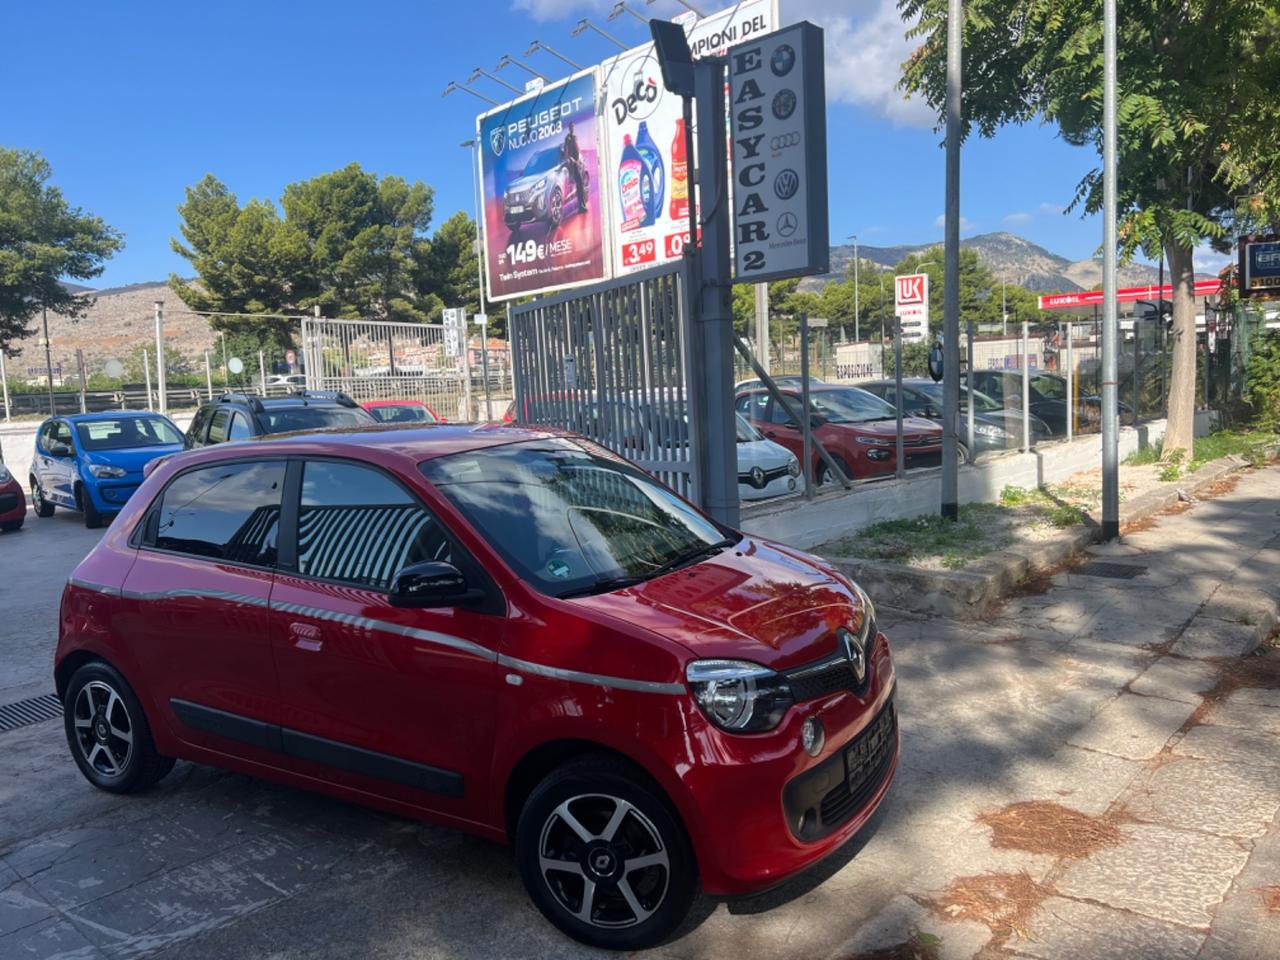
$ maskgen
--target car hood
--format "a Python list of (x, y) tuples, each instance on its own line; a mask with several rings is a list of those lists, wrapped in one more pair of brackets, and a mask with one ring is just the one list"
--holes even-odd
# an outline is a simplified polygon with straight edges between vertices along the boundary
[[(1022, 416), (1019, 410), (1008, 409), (975, 413), (975, 422), (992, 424), (1000, 427), (1007, 432), (1021, 435), (1022, 425)], [(1033, 434), (1047, 434), (1051, 432), (1042, 419), (1032, 413), (1029, 417), (1030, 428)], [(967, 418), (967, 412), (961, 411), (960, 418), (963, 423)]]
[(744, 473), (756, 465), (765, 470), (786, 466), (793, 458), (791, 452), (777, 443), (765, 439), (757, 441), (740, 442), (736, 444), (737, 452), (737, 470)]
[(621, 629), (640, 627), (683, 645), (698, 658), (747, 659), (781, 671), (834, 653), (836, 628), (856, 621), (859, 602), (855, 594), (829, 570), (766, 542), (746, 536), (738, 545), (690, 567), (608, 594), (571, 601), (617, 623)]
[(511, 182), (508, 186), (506, 192), (509, 193), (520, 193), (532, 189), (541, 179), (553, 176), (553, 170), (549, 172), (519, 177)]
[[(891, 438), (896, 437), (897, 425), (895, 419), (864, 421), (850, 424), (842, 423), (831, 423), (826, 425), (835, 428), (852, 428), (862, 433)], [(913, 436), (923, 434), (941, 436), (941, 427), (933, 421), (913, 416), (904, 416), (903, 423), (904, 436)]]
[(180, 452), (183, 448), (182, 443), (130, 448), (124, 448), (105, 451), (86, 451), (81, 458), (86, 465), (92, 464), (116, 466), (129, 472), (141, 474), (145, 464), (156, 458)]

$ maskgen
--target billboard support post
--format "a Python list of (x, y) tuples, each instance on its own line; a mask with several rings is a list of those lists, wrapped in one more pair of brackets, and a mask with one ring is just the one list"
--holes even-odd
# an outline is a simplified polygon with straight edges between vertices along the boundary
[(945, 206), (944, 254), (943, 425), (941, 495), (941, 517), (951, 520), (958, 520), (958, 474), (956, 425), (959, 402), (959, 383), (960, 295), (959, 274), (961, 93), (962, 87), (962, 22), (963, 12), (961, 0), (948, 0), (946, 68)]

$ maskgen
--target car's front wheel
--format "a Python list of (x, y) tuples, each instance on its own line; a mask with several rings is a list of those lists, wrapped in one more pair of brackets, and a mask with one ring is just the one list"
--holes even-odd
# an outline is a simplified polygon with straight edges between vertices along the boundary
[(77, 498), (81, 506), (85, 527), (89, 529), (98, 529), (104, 524), (104, 518), (101, 512), (97, 509), (89, 492), (82, 487), (77, 487)]
[(572, 762), (553, 772), (534, 789), (520, 814), (516, 834), (516, 853), (522, 877), (532, 900), (556, 927), (580, 942), (607, 949), (638, 950), (658, 945), (680, 926), (697, 895), (696, 864), (686, 834), (665, 800), (636, 770), (610, 757), (590, 757)]
[(96, 787), (112, 793), (138, 792), (153, 786), (173, 768), (174, 760), (157, 753), (142, 706), (131, 688), (118, 671), (103, 661), (94, 661), (81, 666), (70, 678), (63, 701), (65, 733), (74, 759), (84, 776)]

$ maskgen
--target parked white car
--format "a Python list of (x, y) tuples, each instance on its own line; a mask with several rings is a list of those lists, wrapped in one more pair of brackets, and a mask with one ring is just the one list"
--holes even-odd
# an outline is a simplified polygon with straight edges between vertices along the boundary
[(736, 415), (737, 441), (738, 490), (741, 501), (754, 501), (767, 499), (795, 492), (800, 482), (799, 478), (801, 471), (798, 459), (787, 449), (768, 439), (740, 415)]

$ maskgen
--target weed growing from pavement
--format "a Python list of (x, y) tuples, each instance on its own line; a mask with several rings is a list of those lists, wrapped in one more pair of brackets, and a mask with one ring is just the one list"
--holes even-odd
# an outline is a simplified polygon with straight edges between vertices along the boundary
[(960, 569), (968, 562), (1007, 545), (1013, 539), (1003, 526), (992, 522), (1003, 515), (1002, 507), (992, 504), (975, 503), (960, 506), (958, 519), (953, 522), (934, 514), (908, 519), (886, 521), (869, 526), (854, 536), (828, 545), (823, 552), (835, 556), (856, 556), (904, 563), (914, 559), (940, 558), (941, 565), (948, 569)]
[(869, 951), (860, 952), (843, 958), (843, 960), (936, 960), (940, 957), (939, 950), (943, 940), (933, 934), (918, 932), (910, 940)]
[[(1231, 455), (1239, 456), (1254, 466), (1263, 465), (1267, 459), (1266, 447), (1277, 442), (1280, 438), (1274, 433), (1258, 430), (1223, 430), (1194, 439), (1191, 459), (1186, 468), (1192, 473), (1205, 463)], [(1162, 453), (1162, 442), (1158, 442), (1136, 451), (1124, 460), (1124, 464), (1135, 466), (1155, 464), (1160, 461)], [(1162, 470), (1161, 480), (1177, 480), (1178, 474), (1166, 478)]]

